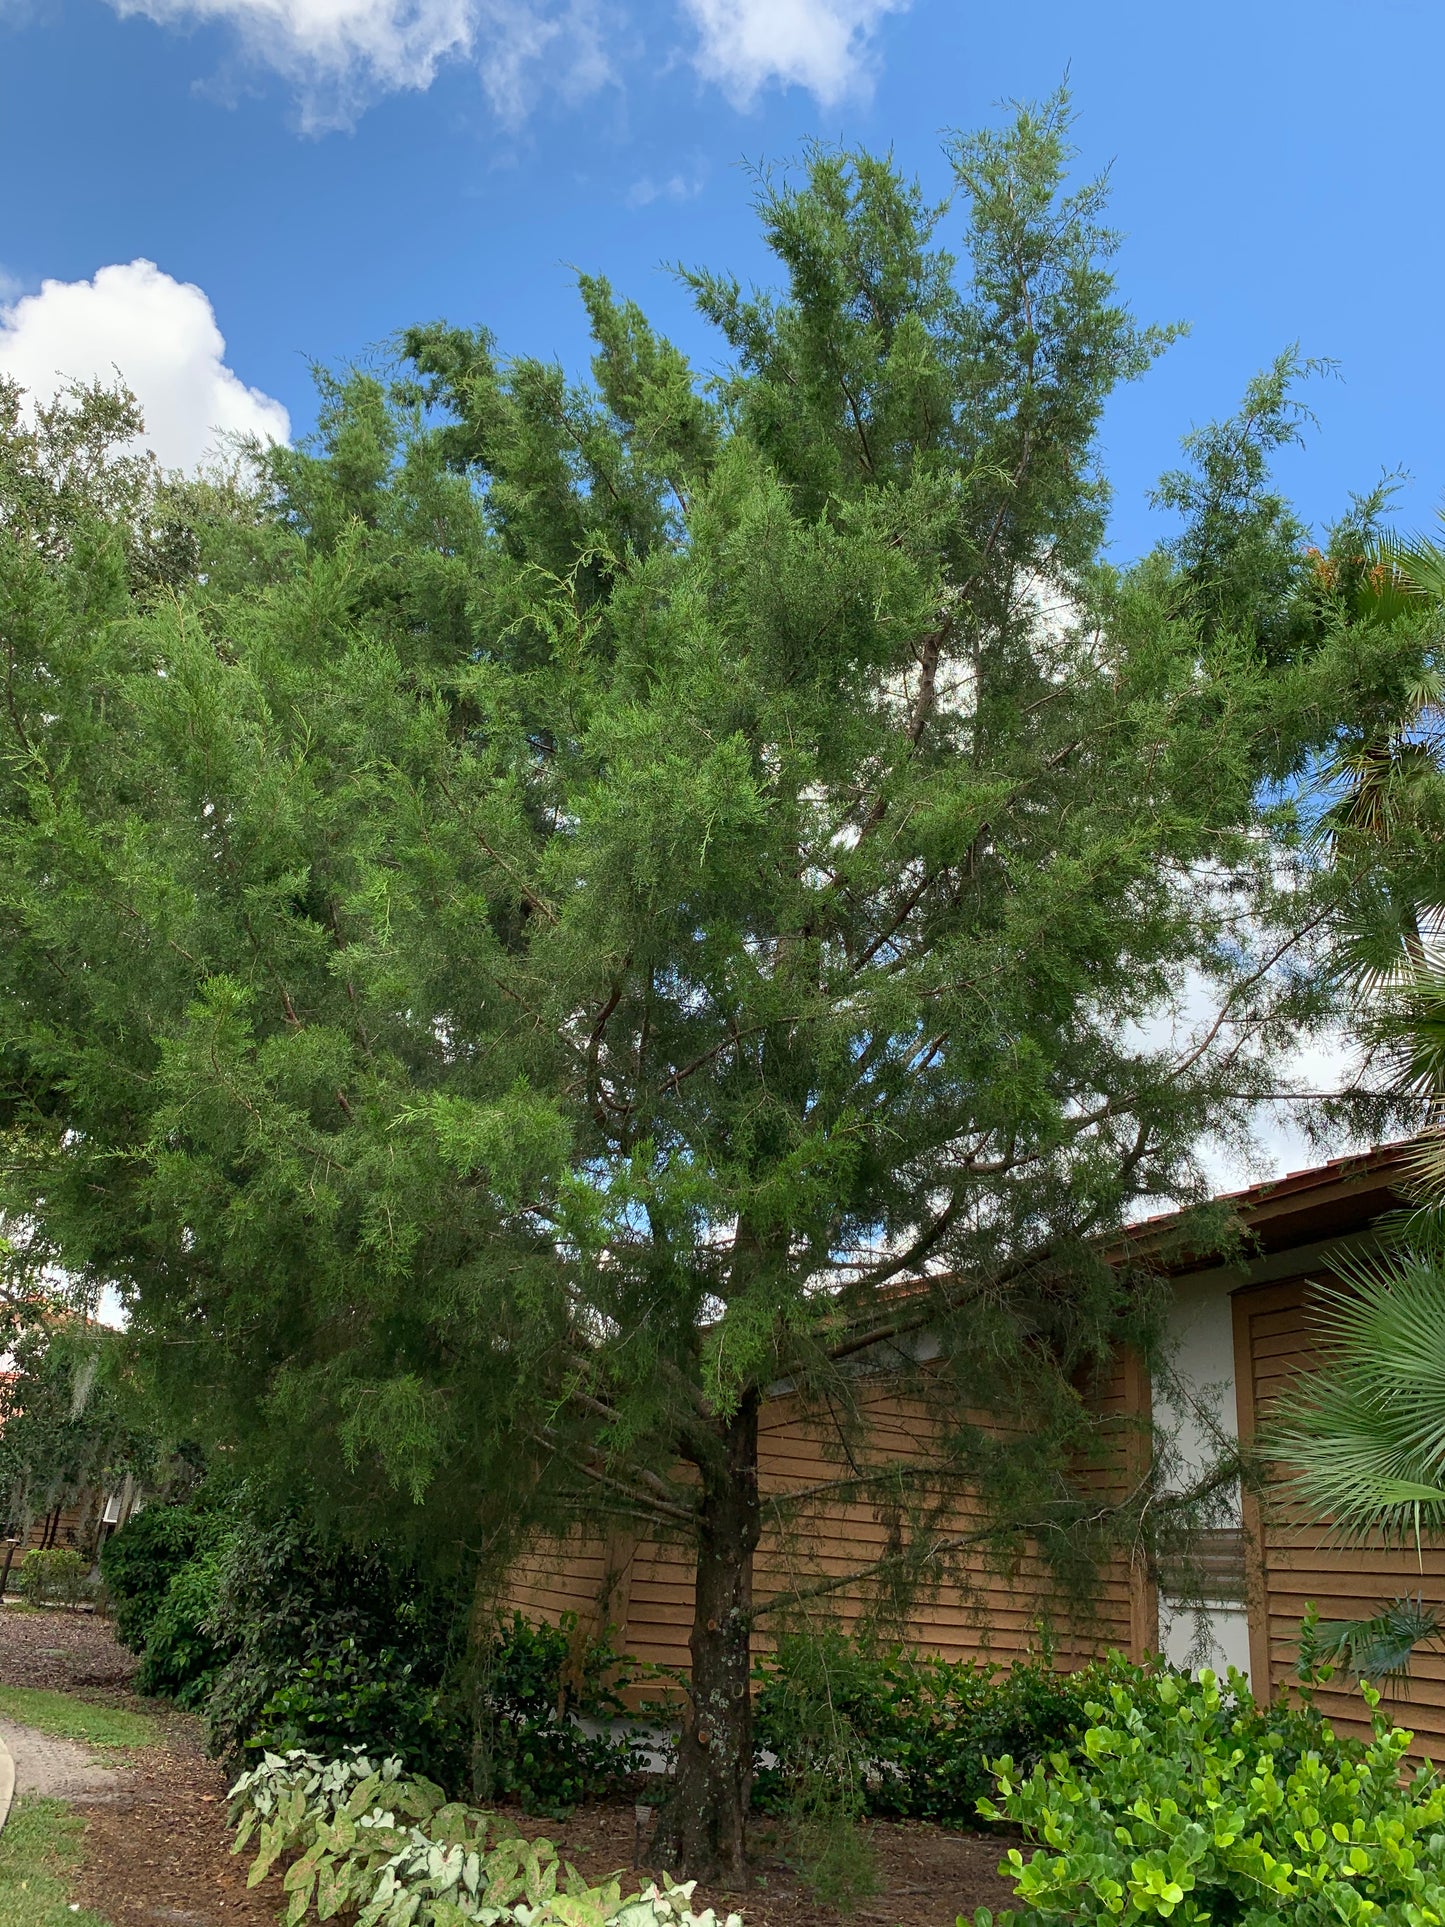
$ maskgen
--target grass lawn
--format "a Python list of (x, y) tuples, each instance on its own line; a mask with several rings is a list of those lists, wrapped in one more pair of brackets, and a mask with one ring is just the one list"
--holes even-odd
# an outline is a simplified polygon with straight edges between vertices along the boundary
[(156, 1722), (144, 1715), (113, 1707), (90, 1704), (63, 1692), (40, 1689), (0, 1686), (0, 1718), (34, 1728), (51, 1736), (100, 1747), (131, 1748), (155, 1745), (161, 1736)]
[(78, 1858), (82, 1821), (59, 1800), (20, 1796), (0, 1836), (0, 1927), (105, 1927), (101, 1916), (89, 1911), (70, 1912), (66, 1875)]

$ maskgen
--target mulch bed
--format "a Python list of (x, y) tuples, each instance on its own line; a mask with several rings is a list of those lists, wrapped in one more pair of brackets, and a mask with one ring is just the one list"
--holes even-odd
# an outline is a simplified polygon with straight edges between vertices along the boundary
[[(944, 1829), (924, 1822), (872, 1822), (865, 1829), (874, 1855), (879, 1892), (860, 1901), (849, 1916), (818, 1904), (787, 1864), (783, 1831), (762, 1820), (755, 1822), (751, 1835), (756, 1884), (744, 1893), (699, 1887), (692, 1900), (696, 1909), (712, 1904), (721, 1916), (734, 1910), (742, 1912), (749, 1927), (843, 1927), (844, 1919), (870, 1927), (952, 1927), (956, 1916), (986, 1905), (995, 1911), (1011, 1903), (1013, 1889), (996, 1871), (1008, 1843), (994, 1837)], [(640, 1840), (633, 1808), (594, 1804), (580, 1808), (562, 1822), (509, 1813), (526, 1835), (551, 1839), (561, 1856), (594, 1881), (620, 1872), (625, 1886), (655, 1876), (645, 1831)]]
[[(231, 1856), (226, 1817), (227, 1775), (204, 1755), (200, 1722), (163, 1703), (138, 1699), (130, 1689), (137, 1661), (116, 1645), (109, 1624), (96, 1614), (0, 1609), (0, 1684), (50, 1688), (143, 1710), (162, 1724), (162, 1744), (130, 1756), (118, 1798), (85, 1806), (84, 1868), (74, 1897), (120, 1927), (274, 1927), (284, 1900), (278, 1875), (249, 1892), (245, 1885), (247, 1857)], [(817, 1904), (787, 1864), (782, 1831), (761, 1820), (754, 1829), (756, 1883), (744, 1894), (698, 1888), (693, 1906), (742, 1911), (753, 1927), (952, 1927), (956, 1915), (1007, 1905), (1012, 1891), (996, 1872), (1005, 1844), (995, 1837), (946, 1830), (926, 1823), (876, 1822), (868, 1827), (880, 1888), (847, 1916)], [(624, 1891), (653, 1877), (648, 1838), (630, 1805), (597, 1804), (579, 1808), (564, 1821), (547, 1821), (515, 1811), (506, 1814), (530, 1837), (546, 1836), (590, 1880), (621, 1874)]]
[(274, 1875), (250, 1892), (245, 1885), (249, 1856), (233, 1856), (225, 1823), (227, 1776), (216, 1763), (203, 1757), (194, 1723), (171, 1721), (163, 1745), (137, 1754), (116, 1802), (87, 1807), (82, 1875), (74, 1896), (116, 1927), (155, 1927), (158, 1922), (180, 1927), (274, 1927), (283, 1902), (280, 1876)]
[(101, 1688), (109, 1690), (92, 1695), (103, 1700), (128, 1687), (139, 1661), (117, 1644), (109, 1621), (97, 1614), (52, 1607), (29, 1609), (10, 1602), (0, 1609), (0, 1684), (64, 1691)]

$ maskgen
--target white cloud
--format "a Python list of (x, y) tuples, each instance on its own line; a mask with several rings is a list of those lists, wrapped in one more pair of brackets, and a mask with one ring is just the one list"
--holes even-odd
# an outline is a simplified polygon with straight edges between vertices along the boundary
[(1318, 1098), (1336, 1096), (1353, 1087), (1361, 1066), (1357, 1042), (1344, 1030), (1332, 1029), (1317, 1036), (1303, 1038), (1280, 1064), (1280, 1091), (1299, 1094), (1260, 1106), (1249, 1120), (1254, 1146), (1246, 1152), (1241, 1146), (1210, 1139), (1199, 1147), (1199, 1160), (1212, 1193), (1219, 1194), (1316, 1166), (1328, 1159), (1369, 1149), (1368, 1141), (1337, 1127), (1324, 1133), (1309, 1128), (1305, 1118)]
[(610, 78), (598, 0), (111, 0), (122, 17), (143, 16), (161, 25), (224, 24), (234, 29), (244, 56), (277, 72), (297, 90), (302, 130), (314, 134), (350, 126), (369, 100), (384, 92), (429, 88), (445, 61), (474, 60), (494, 111), (513, 124), (530, 108), (543, 81), (571, 99), (596, 90)]
[(554, 87), (565, 101), (574, 102), (600, 90), (615, 77), (606, 46), (605, 24), (597, 0), (567, 0), (549, 7), (536, 0), (476, 0), (472, 44), (490, 104), (504, 122), (516, 126), (532, 107), (544, 85)]
[(473, 29), (472, 0), (111, 0), (123, 18), (141, 15), (159, 24), (227, 23), (235, 29), (245, 54), (278, 71), (299, 89), (304, 129), (314, 132), (349, 122), (361, 97), (374, 91), (428, 87), (443, 59), (469, 51)]
[(636, 209), (647, 207), (659, 201), (685, 202), (694, 198), (702, 191), (704, 181), (702, 176), (691, 177), (680, 173), (675, 173), (664, 180), (659, 181), (651, 176), (645, 176), (634, 182), (626, 194), (626, 206)]
[(683, 0), (684, 9), (698, 28), (701, 41), (694, 60), (703, 77), (716, 82), (738, 106), (747, 106), (762, 88), (772, 83), (805, 87), (826, 107), (867, 86), (871, 78), (874, 36), (885, 14), (905, 9), (909, 0)]
[[(503, 121), (514, 126), (529, 112), (544, 86), (575, 102), (618, 78), (611, 50), (620, 38), (624, 0), (110, 0), (122, 18), (142, 17), (164, 26), (222, 25), (233, 29), (243, 58), (277, 72), (296, 90), (302, 130), (314, 134), (350, 126), (369, 101), (388, 91), (428, 89), (446, 62), (469, 62), (477, 69), (491, 106)], [(692, 57), (699, 71), (743, 108), (768, 84), (802, 86), (826, 106), (867, 87), (871, 79), (877, 30), (885, 15), (905, 9), (910, 0), (675, 0), (699, 37)]]
[(243, 383), (224, 362), (225, 344), (208, 297), (195, 285), (177, 281), (146, 259), (101, 268), (90, 281), (44, 281), (39, 292), (0, 306), (0, 369), (37, 398), (50, 400), (65, 379), (123, 378), (139, 400), (146, 422), (146, 440), (165, 467), (192, 468), (217, 444), (218, 434), (241, 433), (279, 441), (289, 437), (288, 413), (278, 401)]
[[(1366, 1082), (1358, 1040), (1339, 1023), (1328, 1023), (1313, 1031), (1298, 1030), (1287, 1044), (1274, 1043), (1269, 1059), (1271, 1095), (1254, 1102), (1242, 1097), (1219, 1133), (1203, 1138), (1194, 1147), (1199, 1170), (1212, 1196), (1318, 1165), (1329, 1158), (1368, 1148), (1337, 1124), (1324, 1129), (1320, 1100), (1341, 1097)], [(1245, 1006), (1221, 1025), (1217, 987), (1192, 968), (1186, 973), (1173, 1000), (1122, 1026), (1119, 1042), (1127, 1049), (1187, 1064), (1210, 1037), (1209, 1056), (1257, 1067), (1261, 1057), (1254, 1038), (1254, 1013)], [(1148, 1216), (1162, 1207), (1157, 1199), (1141, 1202), (1137, 1215)]]

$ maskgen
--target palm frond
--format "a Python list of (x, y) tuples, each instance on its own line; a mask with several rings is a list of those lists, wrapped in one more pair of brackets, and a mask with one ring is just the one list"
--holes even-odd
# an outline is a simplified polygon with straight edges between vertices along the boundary
[(1445, 1128), (1435, 1128), (1423, 1133), (1406, 1157), (1407, 1182), (1419, 1197), (1433, 1201), (1445, 1196)]
[(1422, 1596), (1396, 1598), (1369, 1619), (1319, 1622), (1313, 1627), (1313, 1646), (1315, 1657), (1342, 1662), (1359, 1677), (1374, 1681), (1404, 1678), (1409, 1660), (1418, 1646), (1439, 1639), (1445, 1631), (1445, 1618), (1438, 1609), (1426, 1605)]
[(1445, 1274), (1427, 1254), (1409, 1250), (1341, 1263), (1340, 1284), (1319, 1292), (1316, 1325), (1331, 1364), (1292, 1383), (1274, 1423), (1261, 1435), (1261, 1450), (1287, 1471), (1284, 1495), (1346, 1543), (1379, 1533), (1392, 1542), (1420, 1544), (1423, 1533), (1445, 1529)]
[(1419, 908), (1413, 900), (1396, 900), (1377, 884), (1368, 892), (1358, 892), (1337, 912), (1332, 933), (1334, 952), (1333, 976), (1363, 1013), (1362, 1030), (1368, 1029), (1368, 1018), (1379, 1011), (1383, 999), (1392, 998), (1410, 979), (1416, 967), (1412, 954), (1419, 946)]
[[(1361, 1029), (1374, 1064), (1386, 1066), (1392, 1095), (1436, 1101), (1445, 1093), (1445, 970), (1432, 960), (1404, 956), (1390, 980), (1377, 988), (1375, 1007), (1361, 1019)], [(1438, 1147), (1426, 1144), (1417, 1160), (1424, 1182), (1435, 1167)]]
[(1425, 536), (1404, 537), (1386, 535), (1371, 545), (1371, 561), (1376, 568), (1382, 565), (1412, 594), (1445, 601), (1445, 548)]

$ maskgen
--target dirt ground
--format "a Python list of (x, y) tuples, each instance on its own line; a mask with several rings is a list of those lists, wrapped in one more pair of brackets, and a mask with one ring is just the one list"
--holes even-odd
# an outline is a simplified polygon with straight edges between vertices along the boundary
[[(847, 1920), (859, 1927), (952, 1927), (956, 1917), (984, 1905), (996, 1911), (1009, 1904), (1013, 1888), (996, 1874), (1007, 1843), (993, 1837), (947, 1830), (926, 1823), (874, 1822), (866, 1830), (875, 1860), (878, 1893), (859, 1901)], [(511, 1815), (528, 1836), (550, 1838), (563, 1858), (594, 1880), (621, 1871), (625, 1890), (632, 1880), (645, 1882), (657, 1872), (648, 1850), (648, 1834), (631, 1807), (597, 1805), (578, 1808), (566, 1821), (545, 1821), (516, 1814)], [(817, 1904), (785, 1862), (785, 1840), (765, 1821), (755, 1822), (751, 1837), (756, 1884), (744, 1893), (699, 1888), (692, 1901), (695, 1908), (714, 1905), (719, 1913), (742, 1912), (747, 1927), (844, 1927), (844, 1915)]]
[[(27, 1609), (9, 1602), (0, 1609), (0, 1684), (62, 1691), (83, 1690), (103, 1702), (128, 1686), (139, 1662), (116, 1643), (109, 1621), (96, 1614), (55, 1608)], [(95, 1694), (94, 1688), (112, 1689)]]
[[(116, 1645), (107, 1622), (95, 1615), (55, 1611), (28, 1612), (9, 1605), (0, 1610), (0, 1684), (74, 1691), (92, 1701), (142, 1709), (161, 1723), (162, 1744), (102, 1763), (115, 1770), (113, 1782), (86, 1765), (85, 1750), (34, 1751), (77, 1779), (72, 1796), (85, 1817), (83, 1873), (73, 1897), (119, 1927), (274, 1927), (283, 1900), (279, 1877), (247, 1892), (244, 1859), (229, 1854), (224, 1772), (204, 1755), (200, 1722), (130, 1691), (136, 1661)], [(1010, 1889), (996, 1872), (1006, 1842), (921, 1824), (878, 1822), (868, 1828), (880, 1889), (846, 1918), (858, 1927), (952, 1927), (957, 1915), (1008, 1904)], [(592, 1805), (559, 1822), (509, 1814), (529, 1837), (545, 1836), (590, 1879), (621, 1874), (625, 1889), (650, 1878), (649, 1832), (630, 1805)], [(743, 1912), (747, 1927), (846, 1927), (844, 1916), (816, 1904), (786, 1864), (785, 1843), (764, 1821), (755, 1828), (756, 1883), (744, 1894), (698, 1890), (693, 1904)]]
[(186, 1927), (274, 1927), (284, 1898), (276, 1875), (251, 1892), (245, 1886), (246, 1859), (229, 1853), (230, 1837), (225, 1825), (227, 1777), (215, 1763), (204, 1758), (193, 1734), (178, 1725), (169, 1729), (164, 1746), (138, 1754), (115, 1801), (87, 1807), (82, 1879), (74, 1897), (117, 1927), (152, 1927), (159, 1921)]

